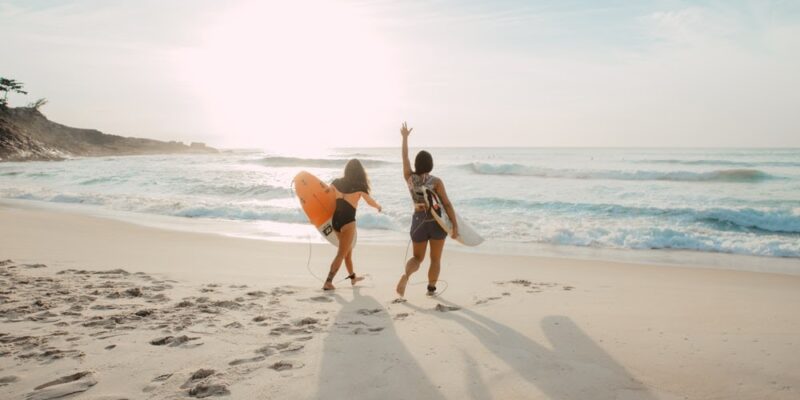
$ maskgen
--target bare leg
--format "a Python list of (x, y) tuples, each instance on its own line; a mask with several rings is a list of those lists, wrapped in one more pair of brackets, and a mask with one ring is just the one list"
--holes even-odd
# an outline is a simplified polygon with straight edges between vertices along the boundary
[[(430, 265), (428, 272), (428, 288), (435, 287), (437, 283), (439, 277), (441, 264), (441, 259), (445, 242), (443, 238), (442, 240), (430, 240), (430, 246), (431, 250), (430, 259), (431, 260)], [(429, 290), (430, 295), (432, 291)]]
[(344, 260), (346, 268), (348, 272), (348, 277), (351, 277), (351, 285), (355, 285), (358, 282), (364, 280), (364, 276), (355, 276), (353, 265), (352, 256), (352, 248), (346, 255)]
[(424, 242), (413, 242), (413, 256), (407, 262), (405, 268), (405, 272), (401, 277), (397, 285), (396, 290), (397, 294), (403, 298), (409, 277), (419, 269), (421, 263), (424, 259), (428, 241)]
[(338, 251), (331, 264), (329, 273), (323, 288), (325, 290), (331, 290), (335, 289), (332, 283), (333, 280), (347, 254), (351, 252), (352, 246), (352, 242), (355, 232), (355, 223), (351, 222), (343, 226), (338, 234), (337, 234), (339, 241)]

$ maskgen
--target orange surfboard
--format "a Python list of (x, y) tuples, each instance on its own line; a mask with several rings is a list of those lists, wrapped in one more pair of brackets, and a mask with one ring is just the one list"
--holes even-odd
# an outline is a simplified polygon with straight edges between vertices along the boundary
[[(334, 190), (328, 185), (307, 171), (302, 171), (294, 177), (293, 182), (296, 194), (300, 202), (301, 207), (309, 220), (326, 239), (333, 245), (338, 247), (338, 238), (335, 233), (332, 226), (332, 219), (336, 205), (336, 196)], [(356, 244), (354, 238), (353, 246)]]

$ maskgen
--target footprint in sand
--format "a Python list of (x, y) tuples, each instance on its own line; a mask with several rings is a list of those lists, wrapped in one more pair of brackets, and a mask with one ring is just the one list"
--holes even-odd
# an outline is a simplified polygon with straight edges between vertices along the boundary
[(230, 309), (238, 309), (242, 307), (242, 306), (243, 305), (238, 302), (229, 300), (223, 300), (219, 301), (215, 301), (211, 303), (212, 306), (221, 308)]
[[(130, 275), (130, 273), (123, 269), (112, 269), (114, 270), (99, 271), (91, 272), (92, 274), (99, 275), (121, 275), (126, 276)], [(80, 271), (82, 272), (89, 273), (88, 271)]]
[(170, 378), (173, 374), (171, 373), (167, 373), (169, 374), (164, 374), (160, 375), (153, 379), (153, 382), (161, 382), (165, 381)]
[(277, 353), (288, 353), (300, 351), (304, 348), (304, 345), (299, 343), (293, 342), (285, 342), (281, 343), (277, 343), (269, 344), (260, 348), (255, 350), (255, 353), (259, 354), (264, 357), (268, 357)]
[(278, 371), (282, 371), (301, 368), (304, 366), (303, 364), (295, 361), (291, 361), (281, 360), (271, 365), (269, 368)]
[(275, 350), (274, 345), (267, 345), (253, 351), (256, 353), (265, 356), (270, 356), (276, 353), (277, 351)]
[(167, 290), (173, 288), (173, 286), (168, 284), (158, 284), (160, 285), (147, 286), (146, 288), (150, 291), (154, 291), (154, 292)]
[(154, 312), (154, 310), (150, 309), (143, 309), (135, 312), (134, 315), (135, 315), (142, 318), (147, 317), (153, 314)]
[(256, 357), (241, 359), (237, 359), (232, 361), (228, 363), (230, 366), (234, 366), (248, 363), (259, 362), (264, 360), (267, 358), (264, 356), (256, 356)]
[(302, 344), (290, 342), (283, 342), (285, 343), (281, 343), (274, 345), (274, 348), (281, 353), (294, 352), (298, 351), (304, 348), (304, 345)]
[(113, 310), (119, 308), (115, 305), (105, 304), (98, 304), (90, 307), (90, 309), (95, 310)]
[(318, 319), (310, 317), (307, 317), (295, 322), (295, 326), (304, 326), (317, 324), (319, 321)]
[(384, 330), (386, 328), (382, 327), (370, 327), (372, 328), (356, 327), (351, 333), (355, 335), (362, 335), (366, 334), (375, 335)]
[(87, 327), (97, 328), (112, 329), (115, 327), (116, 323), (113, 319), (104, 319), (101, 317), (93, 317), (87, 322), (82, 323), (82, 326)]
[(160, 386), (171, 377), (172, 377), (173, 373), (169, 373), (167, 374), (163, 374), (156, 377), (152, 380), (150, 384), (149, 384), (143, 388), (142, 389), (143, 392), (150, 392), (154, 390)]
[(126, 297), (131, 298), (142, 297), (144, 292), (139, 288), (131, 288), (121, 292), (115, 291), (111, 293), (106, 296), (107, 298), (114, 299)]
[(281, 326), (271, 329), (270, 335), (275, 336), (279, 336), (283, 334), (297, 335), (300, 334), (309, 334), (313, 333), (312, 331), (303, 326), (295, 328), (288, 324), (282, 324)]
[(194, 387), (190, 389), (188, 393), (190, 397), (203, 398), (213, 396), (225, 396), (231, 394), (227, 387), (227, 384), (223, 383), (199, 383)]
[(93, 373), (89, 371), (84, 371), (78, 373), (62, 377), (58, 379), (45, 383), (34, 388), (34, 391), (26, 395), (26, 400), (45, 400), (62, 398), (74, 394), (83, 392), (89, 389), (98, 383), (93, 377)]
[(380, 308), (377, 308), (373, 309), (360, 309), (356, 311), (358, 314), (367, 316), (372, 315), (379, 313), (383, 311), (384, 310)]
[(399, 313), (395, 315), (393, 319), (396, 320), (403, 320), (409, 316), (409, 313)]
[(35, 352), (17, 355), (19, 359), (29, 359), (33, 358), (44, 363), (48, 363), (69, 357), (75, 359), (79, 359), (85, 356), (84, 352), (76, 350), (62, 350), (50, 347), (45, 347), (41, 353)]
[(217, 376), (215, 376), (216, 371), (212, 369), (199, 369), (190, 376), (189, 378), (180, 388), (185, 389), (191, 387), (188, 392), (189, 396), (193, 397), (202, 398), (212, 396), (221, 396), (230, 394), (227, 383), (220, 381)]
[[(555, 288), (561, 285), (553, 282), (532, 282), (528, 280), (524, 279), (515, 279), (508, 281), (498, 281), (493, 283), (500, 285), (504, 285), (509, 284), (513, 285), (522, 286), (532, 290), (527, 290), (528, 293), (541, 293), (544, 289)], [(564, 285), (562, 287), (563, 290), (568, 291), (573, 290), (574, 286)], [(511, 295), (509, 294), (503, 293), (503, 295)]]
[(475, 305), (479, 305), (488, 303), (488, 302), (496, 300), (501, 299), (501, 297), (493, 296), (494, 297), (490, 297), (476, 301), (475, 304)]
[(437, 304), (434, 309), (435, 310), (440, 312), (444, 312), (455, 311), (460, 310), (460, 307), (456, 306), (447, 306), (440, 303), (437, 303)]
[(297, 291), (280, 287), (278, 287), (273, 289), (270, 293), (273, 296), (291, 295), (297, 293), (295, 292)]
[(8, 376), (0, 377), (0, 387), (13, 383), (14, 383), (19, 381), (19, 377), (12, 375)]
[(327, 303), (335, 301), (334, 300), (328, 296), (326, 296), (320, 295), (322, 296), (317, 296), (307, 299), (308, 301), (317, 302), (323, 302)]
[[(171, 347), (179, 346), (192, 341), (200, 339), (200, 337), (189, 337), (185, 335), (182, 335), (177, 337), (167, 336), (151, 340), (149, 344), (157, 346), (168, 345)], [(201, 343), (196, 345), (203, 344)]]
[(198, 382), (208, 377), (213, 375), (216, 371), (212, 369), (207, 369), (201, 368), (194, 372), (184, 384), (180, 388), (184, 389), (189, 387)]

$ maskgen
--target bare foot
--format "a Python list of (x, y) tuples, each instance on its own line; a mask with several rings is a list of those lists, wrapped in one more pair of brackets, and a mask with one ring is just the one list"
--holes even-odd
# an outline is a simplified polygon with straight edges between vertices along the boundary
[(396, 290), (397, 294), (401, 297), (403, 297), (407, 284), (408, 280), (408, 276), (405, 274), (403, 274), (400, 279), (397, 285)]
[(355, 277), (349, 279), (351, 279), (351, 285), (355, 285), (356, 283), (364, 280), (366, 278), (362, 276), (353, 276)]
[(334, 285), (330, 282), (326, 282), (323, 287), (322, 289), (326, 291), (330, 290), (334, 290), (335, 289)]
[(430, 283), (427, 287), (427, 296), (435, 296), (436, 294), (436, 288), (434, 285), (430, 285)]

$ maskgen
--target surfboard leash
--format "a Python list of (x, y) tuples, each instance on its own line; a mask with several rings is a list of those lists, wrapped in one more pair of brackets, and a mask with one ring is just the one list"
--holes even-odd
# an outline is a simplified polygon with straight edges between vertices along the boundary
[[(311, 269), (310, 266), (312, 255), (313, 248), (312, 243), (312, 239), (310, 235), (306, 235), (307, 242), (308, 246), (308, 255), (306, 265), (307, 272), (313, 277), (318, 280), (324, 283), (325, 280), (316, 275)], [(295, 201), (299, 201), (299, 200), (294, 189), (294, 181), (292, 181), (289, 186), (290, 191)]]

